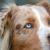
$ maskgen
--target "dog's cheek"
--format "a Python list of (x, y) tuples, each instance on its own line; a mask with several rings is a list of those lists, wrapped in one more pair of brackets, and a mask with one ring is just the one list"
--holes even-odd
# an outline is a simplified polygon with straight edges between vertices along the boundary
[[(30, 49), (31, 50), (32, 49), (32, 50), (39, 50), (40, 49), (40, 42), (39, 39), (36, 33), (32, 31), (32, 32), (31, 31), (26, 32), (26, 34), (23, 34), (23, 36), (21, 36), (22, 33), (19, 34), (18, 33), (13, 33), (13, 37), (11, 42), (12, 42), (12, 50), (14, 50), (14, 49), (17, 50), (17, 47), (18, 49), (24, 49), (25, 48), (26, 50), (28, 49), (29, 50)], [(23, 39), (23, 38), (25, 38)], [(26, 49), (26, 48), (28, 48)], [(26, 36), (25, 35), (26, 35)], [(25, 36), (25, 37), (24, 37)], [(31, 46), (31, 47), (30, 47)]]
[(25, 29), (27, 30), (23, 30), (16, 32), (14, 30), (13, 36), (15, 39), (19, 41), (19, 42), (24, 41), (29, 37), (31, 37), (29, 36), (33, 33), (29, 32), (32, 30), (29, 30)]

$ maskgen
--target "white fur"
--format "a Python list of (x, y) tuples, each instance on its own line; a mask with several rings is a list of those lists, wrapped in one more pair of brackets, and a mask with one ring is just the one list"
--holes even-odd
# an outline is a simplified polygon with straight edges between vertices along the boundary
[(4, 38), (2, 40), (1, 50), (9, 50), (9, 38), (10, 34), (9, 36), (10, 32), (11, 31), (6, 31), (5, 34)]
[[(48, 44), (47, 37), (50, 33), (50, 27), (47, 27), (47, 26), (43, 24), (43, 22), (42, 18), (46, 16), (44, 15), (48, 15), (49, 17), (49, 15), (45, 8), (41, 7), (36, 6), (38, 7), (34, 6), (36, 7), (32, 8), (34, 10), (32, 11), (36, 13), (35, 14), (38, 19), (40, 24), (38, 34), (41, 44), (42, 50), (46, 50), (50, 50), (50, 49), (49, 49), (50, 45)], [(40, 13), (40, 11), (41, 11), (41, 12)], [(42, 21), (41, 22), (41, 20), (42, 20)]]

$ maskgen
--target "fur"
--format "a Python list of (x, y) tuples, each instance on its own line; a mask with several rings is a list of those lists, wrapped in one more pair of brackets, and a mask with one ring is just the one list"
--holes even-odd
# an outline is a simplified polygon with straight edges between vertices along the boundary
[[(50, 32), (50, 24), (48, 23), (50, 20), (50, 14), (49, 16), (50, 12), (47, 11), (50, 10), (50, 6), (49, 8), (50, 5), (48, 4), (45, 3), (45, 4), (38, 5), (33, 5), (27, 6), (29, 5), (16, 6), (15, 4), (11, 5), (9, 5), (9, 8), (8, 6), (6, 12), (5, 10), (3, 16), (1, 17), (4, 17), (0, 20), (2, 21), (1, 24), (3, 23), (3, 28), (2, 26), (3, 30), (3, 33), (1, 30), (0, 36), (1, 34), (1, 38), (0, 39), (1, 39), (0, 44), (1, 44), (0, 48), (2, 48), (0, 50), (50, 50), (49, 46), (50, 48), (50, 42), (47, 37), (49, 36)], [(44, 5), (46, 4), (48, 6), (46, 6)], [(2, 20), (3, 18), (3, 22)]]

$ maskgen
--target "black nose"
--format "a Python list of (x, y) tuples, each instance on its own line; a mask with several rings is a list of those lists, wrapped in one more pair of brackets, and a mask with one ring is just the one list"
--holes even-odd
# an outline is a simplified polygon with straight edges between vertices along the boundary
[(50, 40), (50, 33), (47, 38), (48, 40), (49, 42)]

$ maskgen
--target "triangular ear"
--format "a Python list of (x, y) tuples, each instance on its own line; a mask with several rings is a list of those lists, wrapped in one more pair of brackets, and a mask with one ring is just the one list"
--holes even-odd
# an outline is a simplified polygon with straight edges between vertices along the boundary
[(42, 6), (46, 9), (49, 14), (50, 14), (50, 5), (48, 1), (43, 1), (45, 2), (41, 2), (36, 5)]

